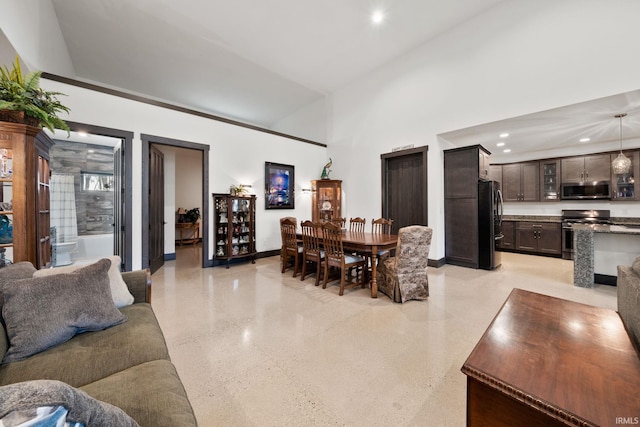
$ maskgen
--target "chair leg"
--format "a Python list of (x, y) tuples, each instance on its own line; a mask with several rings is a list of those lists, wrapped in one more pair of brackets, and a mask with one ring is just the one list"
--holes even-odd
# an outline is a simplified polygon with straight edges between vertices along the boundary
[(282, 254), (281, 257), (281, 265), (282, 263), (281, 273), (284, 273), (286, 269), (287, 257), (287, 255), (286, 254)]
[(345, 272), (341, 270), (341, 279), (340, 286), (339, 295), (342, 296), (344, 292), (345, 282)]
[(324, 275), (324, 280), (322, 288), (325, 289), (327, 284), (329, 274), (328, 273), (329, 266), (327, 262), (325, 262)]
[(294, 264), (293, 275), (294, 279), (297, 275), (298, 271), (298, 255), (297, 253), (294, 257), (293, 255), (294, 260)]
[(303, 256), (302, 263), (302, 268), (301, 279), (299, 280), (303, 281), (305, 277), (306, 273), (307, 261), (305, 256)]

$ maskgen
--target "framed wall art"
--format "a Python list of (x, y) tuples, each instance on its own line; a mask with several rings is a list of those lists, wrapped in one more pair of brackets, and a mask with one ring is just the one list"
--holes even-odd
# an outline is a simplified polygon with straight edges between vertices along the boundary
[(295, 183), (295, 171), (294, 166), (269, 162), (265, 162), (265, 209), (294, 209), (295, 201), (294, 195)]

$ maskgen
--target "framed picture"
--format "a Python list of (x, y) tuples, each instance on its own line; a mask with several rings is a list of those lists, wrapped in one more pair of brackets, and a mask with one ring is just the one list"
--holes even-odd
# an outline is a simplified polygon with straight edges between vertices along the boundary
[(269, 162), (265, 162), (265, 209), (294, 209), (294, 204), (295, 200), (294, 195), (295, 183), (294, 172), (294, 166)]

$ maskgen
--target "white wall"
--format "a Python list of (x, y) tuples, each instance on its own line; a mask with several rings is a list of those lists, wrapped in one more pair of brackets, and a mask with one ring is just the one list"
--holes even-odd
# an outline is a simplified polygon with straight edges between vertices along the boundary
[[(176, 209), (181, 207), (187, 210), (198, 207), (202, 216), (203, 211), (202, 200), (202, 178), (203, 174), (202, 165), (202, 156), (200, 151), (196, 150), (177, 148), (176, 153), (175, 197), (175, 205)], [(202, 222), (200, 219), (200, 236), (202, 236)], [(185, 238), (192, 237), (185, 234)]]
[[(442, 145), (436, 134), (620, 93), (640, 88), (640, 56), (631, 53), (635, 40), (640, 40), (640, 27), (636, 22), (640, 14), (640, 2), (625, 0), (600, 1), (596, 0), (513, 0), (500, 3), (497, 7), (409, 53), (330, 96), (329, 152), (334, 161), (332, 178), (344, 180), (346, 216), (378, 216), (381, 211), (380, 176), (380, 155), (402, 145), (429, 146), (429, 225), (435, 229), (430, 258), (444, 258), (443, 170)], [(612, 208), (612, 213), (640, 216), (638, 203)], [(545, 206), (529, 210), (525, 205), (514, 210), (551, 212), (555, 207)]]

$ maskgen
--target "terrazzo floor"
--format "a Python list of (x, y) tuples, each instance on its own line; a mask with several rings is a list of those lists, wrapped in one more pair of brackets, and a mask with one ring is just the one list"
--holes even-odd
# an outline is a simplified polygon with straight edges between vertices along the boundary
[(466, 377), (460, 372), (461, 366), (511, 291), (515, 287), (616, 310), (616, 287), (598, 286), (590, 290), (572, 286), (573, 265), (571, 261), (543, 257), (503, 253), (503, 267), (491, 272), (447, 265), (429, 269), (430, 300), (396, 304), (384, 295), (372, 300), (368, 289), (351, 289), (340, 298), (335, 282), (324, 289), (314, 286), (314, 276), (292, 278), (292, 269), (281, 275), (278, 257), (266, 258), (230, 267), (201, 268), (201, 253), (199, 247), (179, 247), (176, 260), (168, 262), (152, 276), (152, 304), (166, 338), (171, 357), (185, 386), (200, 426), (465, 426)]

